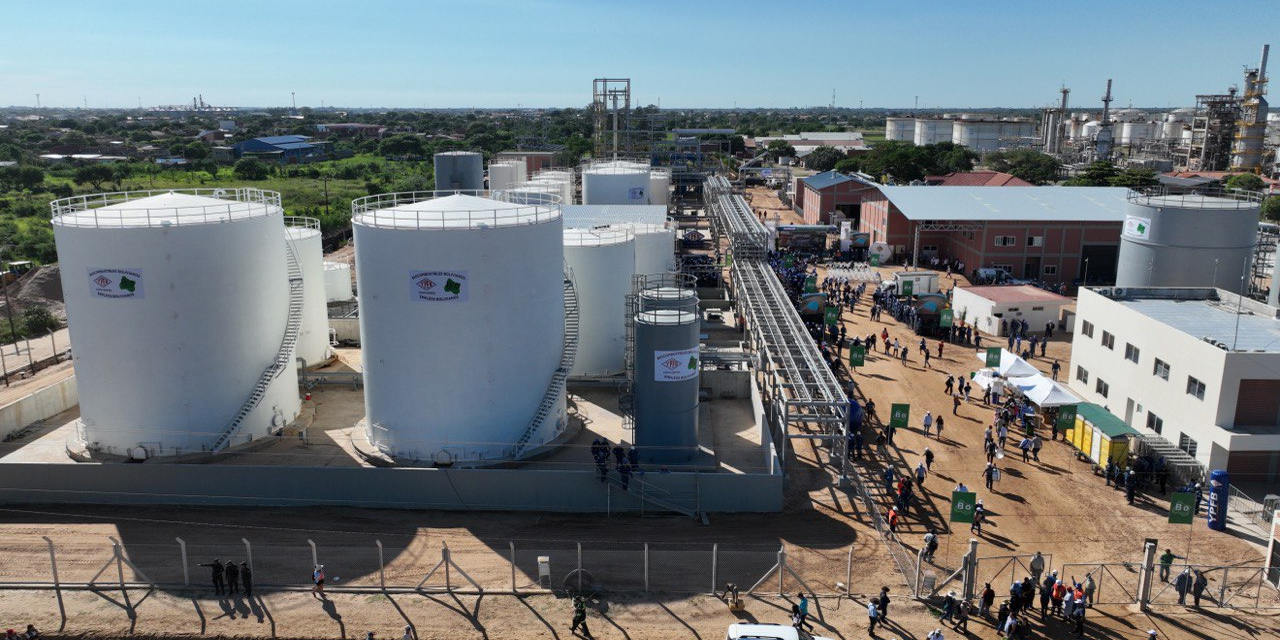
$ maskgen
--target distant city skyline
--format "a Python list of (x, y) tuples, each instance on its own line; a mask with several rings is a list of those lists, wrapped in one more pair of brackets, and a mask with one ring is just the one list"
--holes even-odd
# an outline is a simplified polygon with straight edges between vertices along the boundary
[[(659, 104), (666, 108), (800, 108), (830, 106), (859, 108), (919, 109), (1028, 108), (1056, 104), (1060, 85), (1071, 88), (1071, 110), (1098, 109), (1107, 78), (1114, 78), (1114, 107), (1172, 108), (1193, 105), (1197, 93), (1221, 93), (1242, 82), (1242, 69), (1257, 66), (1263, 43), (1280, 46), (1280, 6), (1273, 0), (1256, 0), (1225, 4), (1175, 0), (1114, 3), (1091, 0), (1052, 4), (983, 0), (866, 6), (845, 0), (802, 3), (651, 0), (642, 4), (575, 0), (457, 0), (416, 3), (264, 2), (229, 0), (213, 5), (140, 0), (122, 3), (14, 0), (6, 4), (6, 47), (0, 51), (0, 106), (44, 106), (51, 107), (132, 108), (186, 103), (201, 93), (208, 104), (235, 107), (289, 107), (294, 93), (299, 107), (372, 108), (577, 108), (589, 104), (593, 77), (631, 78), (634, 105)], [(1268, 76), (1280, 72), (1276, 54)]]

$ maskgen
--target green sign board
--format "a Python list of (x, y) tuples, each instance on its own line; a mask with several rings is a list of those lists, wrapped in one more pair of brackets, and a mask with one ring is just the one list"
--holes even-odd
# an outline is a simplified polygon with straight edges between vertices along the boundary
[(1074, 429), (1075, 425), (1077, 409), (1076, 405), (1063, 405), (1058, 408), (1058, 413), (1055, 422), (1058, 431), (1064, 431)]
[(972, 523), (974, 519), (976, 500), (976, 493), (972, 492), (953, 491), (952, 495), (951, 504), (950, 522), (963, 523)]
[(909, 423), (910, 404), (904, 403), (898, 404), (896, 403), (891, 405), (890, 422), (890, 426), (897, 428), (906, 428)]
[(879, 254), (871, 254), (869, 262), (871, 266), (876, 267), (880, 266), (881, 262)]
[(864, 366), (865, 362), (866, 350), (866, 346), (851, 346), (849, 354), (849, 365), (853, 367)]
[(1187, 492), (1178, 492), (1171, 495), (1168, 522), (1171, 524), (1193, 524), (1194, 514), (1195, 497), (1193, 493)]
[(841, 316), (841, 308), (836, 305), (828, 305), (825, 309), (824, 314), (825, 324), (834, 326), (839, 323)]
[(1000, 367), (1002, 352), (1002, 347), (990, 347), (986, 349), (985, 360), (985, 367)]
[(913, 295), (914, 284), (914, 280), (904, 280), (901, 284), (901, 294), (905, 296), (909, 296)]
[(810, 293), (817, 292), (817, 278), (816, 274), (807, 277), (804, 284), (804, 293)]
[(953, 326), (954, 318), (954, 313), (952, 309), (943, 309), (940, 313), (939, 326), (943, 328), (948, 328)]
[(783, 263), (785, 267), (790, 268), (794, 266), (794, 256), (788, 255), (784, 257)]

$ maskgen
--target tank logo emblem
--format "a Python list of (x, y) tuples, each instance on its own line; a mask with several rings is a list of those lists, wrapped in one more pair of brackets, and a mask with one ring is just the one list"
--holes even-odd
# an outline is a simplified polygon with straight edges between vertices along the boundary
[(127, 298), (144, 299), (143, 276), (140, 269), (133, 269), (89, 268), (88, 273), (88, 278), (90, 286), (90, 293), (92, 297), (116, 299)]
[(630, 200), (639, 200), (644, 199), (645, 195), (644, 193), (644, 189), (638, 187), (629, 189), (628, 195)]
[(468, 297), (467, 275), (466, 271), (412, 271), (410, 275), (411, 286), (410, 291), (411, 300), (418, 302), (465, 302)]
[(1141, 239), (1150, 239), (1151, 219), (1134, 216), (1126, 216), (1124, 227), (1123, 235)]
[(675, 382), (696, 379), (699, 373), (699, 354), (697, 348), (672, 351), (655, 351), (654, 370), (654, 379), (658, 382)]

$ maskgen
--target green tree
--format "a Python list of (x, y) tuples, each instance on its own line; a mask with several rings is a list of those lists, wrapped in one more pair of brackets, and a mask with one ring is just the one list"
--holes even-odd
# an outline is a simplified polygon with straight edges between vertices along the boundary
[(776, 160), (783, 157), (795, 157), (796, 153), (794, 147), (785, 140), (777, 139), (769, 142), (766, 148), (770, 159)]
[(100, 164), (91, 164), (76, 169), (73, 179), (77, 184), (86, 185), (90, 185), (97, 190), (101, 190), (102, 184), (113, 179), (114, 175), (114, 171), (111, 166)]
[(34, 303), (27, 306), (22, 313), (22, 320), (23, 326), (29, 335), (44, 335), (60, 328), (60, 323), (45, 304)]
[(211, 154), (210, 148), (205, 143), (198, 141), (194, 141), (185, 145), (182, 149), (183, 156), (190, 160), (198, 160), (208, 158)]
[(1159, 184), (1155, 171), (1149, 169), (1131, 168), (1126, 168), (1116, 176), (1109, 179), (1108, 186), (1136, 188), (1155, 186)]
[(810, 169), (821, 172), (829, 171), (834, 168), (839, 161), (845, 158), (845, 154), (834, 148), (829, 146), (819, 146), (812, 151), (809, 155), (804, 158), (805, 166)]
[(236, 179), (242, 180), (257, 181), (266, 179), (269, 174), (269, 168), (265, 163), (253, 158), (245, 158), (236, 162), (233, 168), (233, 174)]
[(1007, 151), (998, 151), (987, 154), (984, 159), (984, 163), (993, 170), (1007, 173), (1036, 185), (1042, 185), (1056, 180), (1061, 170), (1061, 164), (1056, 158), (1032, 149), (1015, 149)]
[(382, 140), (378, 147), (379, 154), (385, 156), (421, 156), (425, 153), (421, 137), (409, 134), (402, 134), (388, 137)]
[(1064, 182), (1065, 186), (1107, 186), (1113, 178), (1119, 176), (1119, 171), (1110, 161), (1099, 161), (1090, 164), (1078, 175)]
[(1259, 176), (1251, 173), (1244, 173), (1231, 176), (1226, 182), (1226, 187), (1233, 190), (1260, 191), (1264, 188), (1265, 184)]
[(11, 190), (21, 191), (28, 190), (34, 190), (41, 186), (45, 177), (44, 171), (34, 166), (14, 166), (0, 168), (0, 192)]
[(845, 173), (862, 172), (862, 161), (858, 158), (844, 158), (837, 162), (834, 167), (834, 170), (841, 173)]
[(1269, 196), (1262, 203), (1260, 213), (1262, 219), (1274, 222), (1280, 222), (1280, 196)]

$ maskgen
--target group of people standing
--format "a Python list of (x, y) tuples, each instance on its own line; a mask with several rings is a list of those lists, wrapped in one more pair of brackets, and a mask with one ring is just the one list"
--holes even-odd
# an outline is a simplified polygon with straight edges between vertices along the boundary
[(245, 562), (236, 563), (232, 561), (223, 562), (216, 557), (211, 563), (202, 563), (198, 566), (210, 567), (211, 571), (211, 580), (216, 595), (233, 595), (239, 593), (242, 587), (244, 596), (252, 596), (253, 580), (251, 567)]

